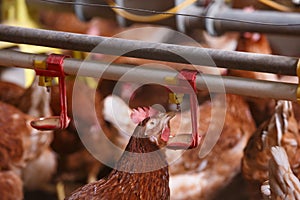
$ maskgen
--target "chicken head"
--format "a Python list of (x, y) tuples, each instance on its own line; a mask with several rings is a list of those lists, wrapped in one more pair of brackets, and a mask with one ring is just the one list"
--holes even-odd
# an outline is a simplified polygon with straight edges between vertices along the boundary
[(147, 108), (146, 107), (142, 108), (134, 109), (131, 115), (131, 119), (136, 123), (143, 124), (145, 128), (144, 135), (144, 137), (149, 137), (149, 138), (151, 142), (155, 142), (158, 146), (160, 146), (167, 143), (170, 136), (171, 135), (170, 130), (170, 126), (169, 121), (175, 116), (175, 112), (171, 112), (165, 113), (157, 111), (152, 108)]

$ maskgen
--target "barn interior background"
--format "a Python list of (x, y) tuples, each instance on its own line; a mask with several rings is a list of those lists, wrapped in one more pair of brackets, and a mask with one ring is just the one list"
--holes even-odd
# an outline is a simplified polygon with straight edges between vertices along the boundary
[[(162, 112), (175, 111), (177, 115), (170, 121), (171, 137), (164, 150), (170, 175), (170, 199), (300, 199), (299, 171), (300, 141), (299, 129), (300, 111), (299, 103), (300, 95), (299, 85), (300, 67), (299, 57), (300, 33), (300, 1), (294, 0), (167, 0), (163, 1), (129, 0), (76, 0), (72, 1), (56, 0), (1, 0), (0, 48), (0, 89), (0, 195), (5, 199), (63, 199), (77, 188), (107, 176), (119, 159), (136, 126), (129, 117), (138, 107), (152, 106)], [(131, 199), (130, 193), (123, 192), (122, 198)]]

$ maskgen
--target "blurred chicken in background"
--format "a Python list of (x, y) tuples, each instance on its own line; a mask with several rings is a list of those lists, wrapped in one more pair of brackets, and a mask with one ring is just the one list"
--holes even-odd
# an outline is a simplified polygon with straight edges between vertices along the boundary
[[(248, 52), (266, 54), (271, 54), (272, 52), (267, 39), (265, 35), (256, 33), (246, 33), (240, 37), (237, 48), (237, 51), (241, 51)], [(245, 97), (250, 106), (251, 112), (255, 121), (257, 126), (258, 126), (268, 118), (271, 116), (274, 111), (275, 104), (275, 100), (272, 99), (248, 97)], [(255, 72), (240, 70), (229, 70), (228, 75), (249, 78), (262, 80), (277, 81), (278, 79), (277, 75), (268, 73)]]
[(24, 199), (23, 192), (23, 186), (22, 181), (18, 175), (11, 171), (0, 171), (0, 191), (1, 199), (4, 200), (20, 200)]
[(300, 178), (299, 167), (299, 159), (300, 151), (299, 147), (300, 141), (300, 137), (298, 128), (298, 124), (294, 116), (293, 110), (291, 102), (285, 101), (278, 101), (275, 110), (275, 112), (270, 119), (262, 124), (250, 139), (244, 151), (244, 155), (242, 163), (242, 168), (243, 174), (246, 179), (251, 181), (250, 185), (257, 191), (261, 184), (268, 179), (268, 168), (269, 161), (271, 157), (271, 148), (274, 146), (279, 146), (284, 148), (288, 156), (289, 161), (292, 169), (296, 176)]
[[(3, 92), (1, 95), (1, 99), (10, 104), (12, 104), (12, 106), (2, 103), (1, 104), (4, 110), (7, 106), (8, 111), (9, 110), (7, 114), (1, 113), (2, 118), (8, 117), (14, 117), (12, 118), (18, 122), (8, 122), (7, 127), (11, 123), (21, 123), (18, 125), (11, 125), (16, 127), (15, 128), (11, 127), (6, 134), (15, 134), (14, 132), (20, 129), (22, 138), (24, 151), (29, 152), (27, 156), (24, 157), (25, 161), (24, 165), (18, 170), (23, 182), (24, 188), (27, 190), (40, 190), (47, 189), (52, 180), (53, 177), (56, 172), (56, 157), (54, 153), (50, 148), (50, 144), (52, 141), (53, 136), (51, 131), (38, 131), (32, 128), (29, 124), (32, 119), (51, 115), (50, 102), (50, 97), (45, 88), (39, 86), (35, 80), (29, 88), (25, 89), (12, 83), (0, 81), (1, 87), (5, 88), (7, 92)], [(6, 138), (10, 140), (12, 138)]]
[[(43, 136), (38, 139), (39, 142), (44, 141), (43, 151), (39, 154), (37, 158), (29, 162), (25, 168), (23, 174), (23, 178), (25, 189), (31, 190), (46, 189), (45, 186), (50, 184), (57, 169), (57, 160), (56, 155), (50, 147), (50, 145), (53, 139), (53, 131), (42, 131)], [(52, 115), (52, 111), (50, 107), (50, 103), (51, 99), (49, 92), (47, 92), (46, 88), (38, 85), (38, 79), (39, 78), (35, 77), (30, 87), (26, 89), (15, 106), (21, 110), (21, 111), (35, 118), (48, 117)]]
[[(223, 126), (218, 123), (223, 120), (221, 113), (224, 112), (222, 104), (223, 98), (217, 95), (213, 100), (214, 104), (207, 102), (200, 106), (198, 112), (200, 116), (198, 132), (203, 136), (201, 145), (197, 148), (185, 151), (180, 158), (173, 163), (170, 167), (170, 184), (172, 199), (212, 199), (223, 188), (240, 172), (240, 164), (243, 154), (243, 150), (252, 132), (255, 128), (254, 122), (250, 113), (249, 107), (241, 97), (234, 95), (226, 95), (226, 103), (225, 120)], [(201, 153), (210, 143), (213, 144), (214, 137), (217, 137), (216, 145), (203, 157)], [(183, 128), (190, 125), (184, 123), (185, 117), (175, 122), (176, 118), (171, 123), (171, 127), (176, 127), (176, 124), (183, 125)], [(219, 137), (218, 137), (217, 127), (222, 126), (221, 132)], [(216, 119), (212, 112), (220, 113), (216, 116), (221, 118)]]
[[(103, 135), (112, 142), (118, 145), (120, 136), (114, 128), (109, 126), (102, 116), (103, 105), (102, 100), (102, 96), (96, 89), (91, 87), (83, 80), (71, 77), (66, 80), (67, 90), (67, 105), (68, 114), (72, 119), (68, 128), (64, 130), (55, 131), (54, 136), (54, 140), (51, 146), (59, 156), (59, 166), (58, 179), (63, 181), (74, 182), (91, 182), (97, 180), (98, 173), (106, 166), (93, 156), (90, 151), (94, 148), (92, 144), (97, 144), (98, 149), (101, 149), (103, 155), (105, 155), (107, 160), (115, 158), (114, 152), (106, 152), (105, 144), (105, 140), (102, 139)], [(54, 86), (51, 91), (51, 95), (52, 99), (51, 104), (53, 110), (56, 115), (60, 113), (59, 107), (59, 95), (58, 86)]]
[(49, 132), (43, 132), (33, 129), (30, 125), (30, 121), (34, 119), (34, 118), (23, 113), (13, 106), (0, 102), (0, 123), (1, 135), (0, 133), (1, 141), (0, 150), (1, 170), (11, 170), (22, 179), (25, 188), (34, 190), (43, 189), (49, 184), (56, 170), (56, 160), (53, 153), (49, 153), (49, 145), (51, 140), (49, 136)]
[(0, 81), (0, 101), (16, 106), (18, 105), (21, 97), (24, 94), (25, 90), (24, 88), (14, 83), (5, 81)]
[(290, 166), (288, 157), (284, 148), (279, 146), (275, 146), (271, 148), (271, 157), (269, 163), (269, 179), (261, 186), (261, 190), (264, 200), (272, 199), (275, 200), (300, 200), (300, 183), (298, 179), (292, 171)]

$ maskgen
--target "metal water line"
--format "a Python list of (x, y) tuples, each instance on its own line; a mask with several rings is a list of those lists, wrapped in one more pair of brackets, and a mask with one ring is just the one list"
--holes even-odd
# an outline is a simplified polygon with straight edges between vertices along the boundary
[[(165, 25), (179, 30), (183, 32), (189, 30), (200, 29), (208, 31), (212, 35), (220, 35), (226, 32), (234, 31), (237, 32), (256, 32), (274, 34), (291, 35), (298, 36), (300, 33), (300, 13), (284, 13), (276, 11), (268, 11), (258, 10), (250, 12), (240, 9), (233, 9), (220, 1), (214, 1), (206, 7), (193, 4), (179, 12), (188, 15), (186, 16), (173, 16), (168, 19), (150, 23), (154, 24)], [(63, 0), (42, 1), (40, 0), (26, 0), (29, 7), (40, 10), (49, 10), (70, 12), (74, 12), (78, 18), (88, 20), (94, 17), (110, 18), (116, 20), (121, 26), (126, 26), (135, 22), (123, 18), (114, 13), (110, 7), (97, 7), (97, 5), (107, 5), (106, 1), (102, 0), (77, 0), (72, 2)], [(179, 0), (165, 0), (167, 1), (155, 0), (150, 3), (146, 0), (115, 0), (122, 6), (132, 8), (140, 8), (152, 11), (161, 11), (166, 10), (181, 1)], [(147, 15), (152, 13), (137, 12), (141, 15)], [(134, 11), (128, 11), (134, 13)]]
[[(284, 100), (297, 101), (297, 91), (298, 85), (289, 83), (276, 82), (234, 77), (204, 74), (198, 74), (196, 80), (196, 87), (200, 90), (209, 90), (210, 93), (228, 93), (254, 97), (265, 98), (280, 99)], [(120, 81), (120, 77), (124, 81), (135, 82), (140, 83), (151, 82), (164, 85), (166, 77), (177, 77), (177, 70), (171, 70), (159, 69), (156, 67), (137, 67), (130, 65), (110, 64), (102, 62), (89, 60), (82, 60), (70, 58), (65, 58), (63, 65), (64, 71), (67, 75), (76, 75)], [(48, 56), (46, 55), (34, 54), (19, 52), (12, 50), (0, 50), (0, 66), (25, 68), (30, 69), (34, 69), (34, 64), (36, 60), (41, 61), (45, 61)]]
[(0, 41), (43, 46), (80, 51), (98, 53), (147, 59), (189, 64), (232, 69), (236, 69), (252, 71), (273, 73), (283, 75), (296, 75), (297, 66), (299, 58), (293, 57), (261, 54), (231, 51), (219, 50), (205, 48), (159, 43), (154, 43), (142, 41), (103, 37), (99, 36), (92, 36), (81, 34), (77, 34), (65, 32), (16, 27), (12, 26), (0, 25)]

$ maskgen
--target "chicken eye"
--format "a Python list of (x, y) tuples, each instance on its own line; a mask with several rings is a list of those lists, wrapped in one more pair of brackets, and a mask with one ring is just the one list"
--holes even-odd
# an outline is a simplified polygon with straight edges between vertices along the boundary
[(155, 122), (151, 121), (150, 124), (151, 125), (155, 125)]

